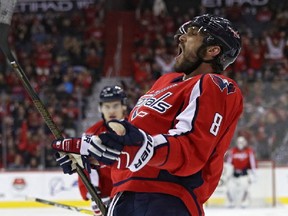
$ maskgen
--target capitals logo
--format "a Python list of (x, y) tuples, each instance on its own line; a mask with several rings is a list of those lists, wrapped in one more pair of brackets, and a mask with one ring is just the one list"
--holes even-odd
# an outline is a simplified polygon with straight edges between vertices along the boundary
[(13, 182), (13, 187), (17, 190), (23, 190), (27, 185), (27, 184), (24, 178), (15, 178)]
[(210, 75), (213, 81), (219, 88), (222, 92), (223, 92), (226, 87), (227, 89), (227, 94), (230, 94), (235, 92), (236, 90), (234, 84), (230, 82), (226, 79), (222, 79), (222, 78), (216, 75), (212, 74)]
[(135, 107), (132, 111), (131, 119), (133, 120), (134, 119), (138, 116), (139, 117), (143, 117), (147, 115), (148, 113), (148, 112), (138, 110), (143, 106), (149, 108), (156, 111), (160, 113), (165, 113), (172, 105), (166, 102), (165, 99), (166, 99), (172, 95), (172, 93), (170, 92), (168, 92), (158, 98), (154, 97), (156, 96), (150, 94), (142, 96), (138, 101)]

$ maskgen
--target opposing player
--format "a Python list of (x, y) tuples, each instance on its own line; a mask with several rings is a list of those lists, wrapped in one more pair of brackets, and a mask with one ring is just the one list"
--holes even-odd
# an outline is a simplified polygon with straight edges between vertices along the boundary
[[(107, 122), (111, 120), (116, 119), (120, 120), (125, 118), (127, 114), (126, 112), (127, 108), (127, 97), (124, 91), (120, 86), (115, 85), (113, 86), (107, 86), (102, 89), (100, 93), (99, 100), (99, 111), (102, 116), (102, 120), (96, 123), (86, 130), (85, 135), (97, 135), (104, 132), (108, 130), (107, 126)], [(104, 165), (100, 165), (95, 169), (91, 169), (91, 173), (89, 174), (91, 183), (96, 187), (97, 187), (103, 202), (108, 203), (110, 194), (112, 189), (112, 184), (110, 172), (110, 167)], [(81, 195), (84, 200), (90, 200), (91, 197), (81, 179), (79, 177), (78, 182), (79, 188)], [(101, 213), (94, 201), (92, 201), (91, 206), (96, 216), (97, 215), (101, 215)]]
[(249, 187), (252, 182), (255, 181), (256, 175), (256, 161), (254, 152), (252, 148), (248, 146), (246, 138), (240, 135), (236, 140), (236, 146), (232, 148), (228, 151), (227, 158), (227, 163), (232, 165), (233, 169), (233, 174), (228, 183), (227, 195), (229, 203), (229, 207), (247, 207), (249, 204)]
[[(140, 98), (130, 114), (128, 121), (118, 121), (118, 129), (122, 127), (122, 135), (112, 132), (103, 133), (96, 136), (82, 136), (80, 148), (75, 148), (74, 142), (76, 138), (71, 139), (69, 148), (61, 148), (62, 140), (55, 140), (52, 145), (55, 150), (76, 153), (94, 158), (99, 162), (110, 166), (113, 185), (112, 193), (113, 199), (109, 207), (108, 215), (119, 216), (127, 215), (134, 216), (144, 216), (166, 215), (173, 216), (204, 215), (203, 205), (215, 190), (222, 172), (224, 155), (228, 148), (243, 108), (243, 100), (241, 91), (233, 80), (220, 74), (229, 65), (236, 59), (241, 48), (241, 41), (238, 32), (227, 19), (206, 14), (194, 18), (181, 26), (175, 36), (179, 44), (178, 48), (179, 52), (175, 59), (175, 72), (169, 73), (159, 78), (148, 92)], [(112, 124), (107, 123), (113, 129)]]

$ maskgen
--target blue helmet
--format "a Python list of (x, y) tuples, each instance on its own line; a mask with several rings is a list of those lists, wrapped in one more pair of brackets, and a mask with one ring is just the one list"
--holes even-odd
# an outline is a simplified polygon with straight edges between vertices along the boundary
[(185, 23), (180, 27), (175, 35), (175, 38), (179, 38), (183, 34), (187, 33), (187, 29), (192, 26), (196, 26), (200, 28), (202, 32), (205, 36), (203, 42), (203, 48), (211, 45), (217, 45), (221, 47), (221, 52), (214, 59), (211, 63), (212, 63), (221, 71), (225, 70), (231, 63), (233, 63), (239, 54), (241, 49), (241, 40), (240, 35), (236, 29), (232, 25), (230, 21), (224, 18), (208, 14), (203, 14), (205, 15), (198, 16), (189, 21)]

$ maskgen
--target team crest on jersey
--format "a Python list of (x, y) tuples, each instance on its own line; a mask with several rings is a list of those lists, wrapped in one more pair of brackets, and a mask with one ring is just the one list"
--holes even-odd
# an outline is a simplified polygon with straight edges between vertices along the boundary
[(244, 160), (248, 158), (249, 157), (247, 152), (237, 152), (239, 153), (235, 153), (233, 156), (234, 159)]
[(219, 87), (222, 92), (223, 92), (226, 87), (227, 89), (227, 94), (229, 94), (234, 93), (236, 89), (235, 88), (234, 84), (230, 82), (226, 79), (222, 79), (222, 78), (216, 75), (212, 74), (210, 75), (214, 83)]
[(166, 102), (165, 99), (166, 99), (172, 95), (172, 93), (170, 92), (168, 92), (166, 93), (158, 98), (157, 98), (155, 94), (152, 95), (152, 94), (145, 95), (140, 98), (132, 111), (131, 119), (133, 120), (134, 119), (138, 116), (139, 117), (143, 117), (147, 115), (148, 113), (149, 112), (141, 111), (140, 112), (140, 108), (143, 106), (147, 107), (160, 113), (165, 113), (172, 105)]

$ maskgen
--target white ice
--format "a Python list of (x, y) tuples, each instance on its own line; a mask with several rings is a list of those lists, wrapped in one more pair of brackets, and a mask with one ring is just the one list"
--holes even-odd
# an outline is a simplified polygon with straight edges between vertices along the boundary
[[(206, 208), (206, 216), (287, 216), (288, 214), (288, 206), (282, 206), (284, 207), (266, 208), (253, 208), (239, 209), (217, 208)], [(55, 207), (50, 207), (48, 208), (26, 208), (20, 209), (22, 208), (12, 209), (6, 209), (0, 208), (0, 215), (3, 216), (53, 216), (84, 216), (85, 214), (69, 210), (59, 208)]]
[(206, 216), (287, 216), (288, 214), (288, 206), (281, 206), (283, 207), (259, 208), (243, 208), (245, 209), (239, 208), (230, 209), (228, 208), (206, 208)]

